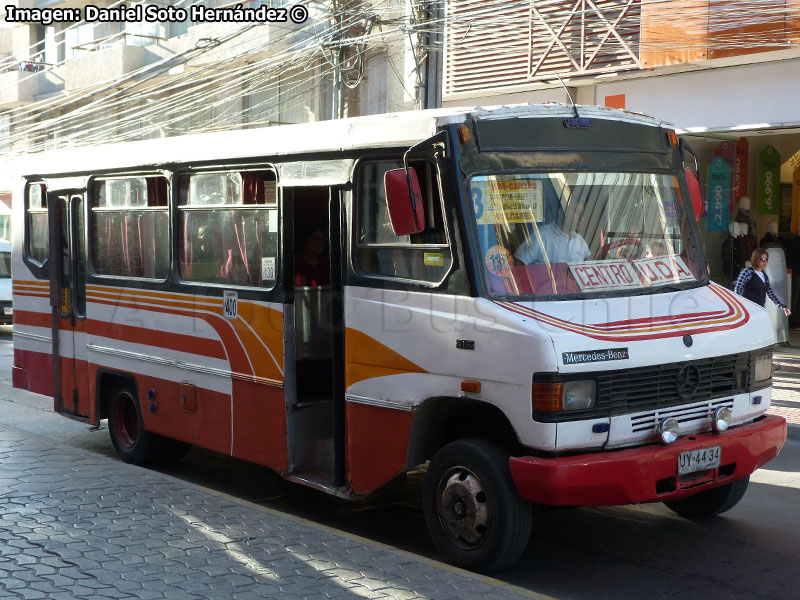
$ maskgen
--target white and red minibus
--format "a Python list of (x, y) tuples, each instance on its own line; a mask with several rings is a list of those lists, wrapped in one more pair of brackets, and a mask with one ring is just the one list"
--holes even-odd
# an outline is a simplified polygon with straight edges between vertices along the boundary
[(406, 471), (428, 462), (423, 504), (430, 535), (447, 560), (465, 567), (492, 571), (516, 560), (530, 539), (532, 503), (573, 506), (660, 502), (688, 518), (713, 516), (734, 506), (745, 492), (750, 474), (778, 454), (787, 435), (784, 418), (769, 416), (773, 335), (765, 310), (710, 281), (697, 231), (698, 181), (683, 168), (686, 149), (669, 126), (647, 117), (613, 109), (552, 105), (427, 111), (60, 150), (15, 161), (13, 261), (14, 386), (54, 397), (55, 411), (96, 425), (107, 418), (111, 439), (123, 460), (137, 464), (183, 454), (191, 444), (267, 466), (290, 480), (350, 499), (367, 495)]

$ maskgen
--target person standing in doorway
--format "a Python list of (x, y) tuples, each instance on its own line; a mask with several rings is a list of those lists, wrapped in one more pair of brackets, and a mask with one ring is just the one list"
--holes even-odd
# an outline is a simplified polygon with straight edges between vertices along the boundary
[(302, 229), (299, 236), (295, 264), (295, 285), (300, 286), (325, 286), (330, 285), (330, 263), (327, 254), (328, 241), (324, 224), (311, 224)]
[(769, 279), (765, 271), (769, 259), (767, 251), (762, 248), (756, 248), (751, 255), (751, 266), (744, 268), (740, 273), (734, 288), (734, 292), (763, 307), (767, 297), (784, 311), (788, 318), (791, 313), (790, 309), (778, 299), (770, 285)]

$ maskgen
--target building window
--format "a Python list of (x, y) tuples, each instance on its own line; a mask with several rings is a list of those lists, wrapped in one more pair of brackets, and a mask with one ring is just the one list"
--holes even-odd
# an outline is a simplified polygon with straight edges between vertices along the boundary
[(425, 204), (426, 229), (419, 234), (396, 236), (392, 229), (385, 197), (384, 178), (386, 171), (403, 167), (402, 161), (384, 161), (365, 164), (361, 169), (357, 210), (358, 223), (355, 255), (359, 269), (363, 274), (428, 282), (441, 282), (452, 265), (452, 257), (442, 216), (442, 208), (436, 171), (432, 163), (422, 161), (410, 164), (418, 174)]
[(169, 220), (167, 204), (167, 180), (161, 176), (103, 179), (94, 181), (92, 198), (93, 268), (98, 275), (158, 279), (166, 279), (169, 271)]
[(275, 173), (271, 171), (227, 171), (192, 175), (180, 178), (179, 205), (179, 265), (181, 277), (186, 281), (272, 288), (277, 281), (278, 251), (278, 229), (277, 184)]
[(32, 183), (27, 187), (26, 210), (26, 229), (27, 237), (26, 252), (31, 261), (38, 266), (44, 265), (48, 258), (49, 248), (49, 226), (47, 206), (47, 197), (45, 183)]
[(364, 115), (381, 114), (387, 112), (388, 76), (389, 59), (387, 53), (383, 52), (366, 59), (364, 67), (364, 78), (359, 88), (360, 114)]

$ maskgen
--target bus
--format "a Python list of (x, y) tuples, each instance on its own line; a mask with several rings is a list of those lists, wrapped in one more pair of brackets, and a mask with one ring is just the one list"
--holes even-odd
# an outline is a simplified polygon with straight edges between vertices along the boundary
[(441, 109), (59, 150), (17, 159), (18, 187), (14, 190), (13, 287), (14, 386), (53, 397), (55, 411), (96, 426), (107, 418), (111, 441), (123, 461), (139, 465), (183, 455), (192, 445), (266, 466), (289, 480), (344, 498), (360, 499), (407, 472), (427, 464), (422, 501), (430, 537), (446, 561), (469, 569), (491, 571), (514, 563), (529, 542), (533, 505), (594, 506), (657, 502), (688, 518), (712, 517), (733, 507), (745, 494), (750, 474), (777, 455), (786, 439), (786, 421), (769, 414), (774, 336), (765, 310), (711, 282), (697, 230), (702, 201), (689, 150), (670, 126), (645, 116), (613, 109), (550, 104), (468, 109)]

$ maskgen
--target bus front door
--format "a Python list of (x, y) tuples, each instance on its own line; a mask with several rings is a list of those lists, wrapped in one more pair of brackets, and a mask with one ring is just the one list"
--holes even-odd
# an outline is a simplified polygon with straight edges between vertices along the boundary
[(50, 293), (52, 313), (52, 336), (54, 371), (54, 401), (55, 411), (81, 418), (90, 418), (88, 388), (88, 363), (85, 320), (86, 304), (85, 288), (86, 274), (86, 253), (84, 199), (83, 192), (76, 191), (51, 193), (48, 199), (51, 239), (49, 260), (50, 266)]
[(286, 270), (291, 277), (286, 286), (291, 300), (285, 307), (285, 343), (288, 449), (290, 479), (331, 489), (345, 484), (344, 467), (344, 391), (342, 277), (342, 194), (339, 188), (320, 187), (284, 188), (284, 227), (293, 230), (294, 251), (285, 253), (288, 262)]

